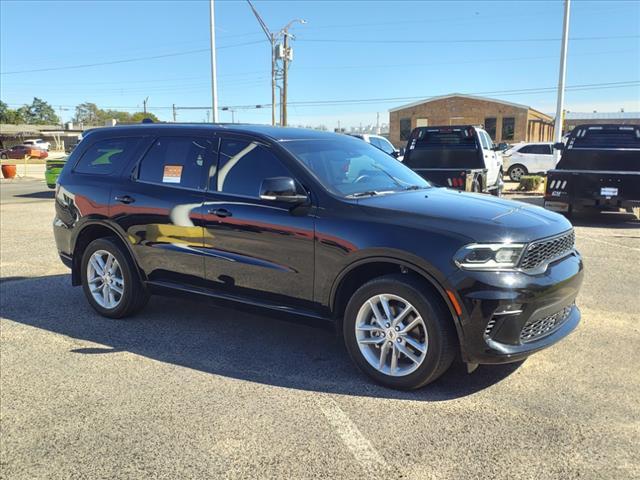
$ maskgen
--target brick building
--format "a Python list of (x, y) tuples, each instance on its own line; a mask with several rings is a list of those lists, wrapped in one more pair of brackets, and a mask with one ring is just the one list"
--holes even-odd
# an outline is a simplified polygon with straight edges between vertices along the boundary
[(460, 94), (452, 94), (444, 96), (435, 97), (395, 108), (389, 110), (390, 120), (389, 140), (397, 147), (404, 146), (412, 129), (419, 126), (459, 125), (463, 124), (482, 125), (496, 143), (500, 142), (515, 143), (522, 141), (553, 141), (553, 118), (543, 113), (524, 105), (487, 98)]

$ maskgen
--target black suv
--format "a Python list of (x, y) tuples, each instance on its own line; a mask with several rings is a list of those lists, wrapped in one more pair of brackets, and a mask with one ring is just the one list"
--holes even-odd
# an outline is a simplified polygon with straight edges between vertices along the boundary
[(439, 378), (458, 354), (467, 364), (515, 362), (562, 339), (578, 325), (581, 316), (574, 302), (583, 278), (582, 260), (575, 249), (573, 227), (563, 216), (525, 204), (435, 187), (384, 152), (354, 137), (308, 130), (236, 125), (171, 125), (153, 124), (91, 130), (71, 155), (60, 176), (56, 190), (54, 234), (61, 259), (72, 270), (72, 285), (82, 285), (90, 305), (104, 316), (119, 318), (132, 314), (144, 306), (151, 292), (177, 290), (335, 322), (355, 363), (376, 381), (395, 388), (417, 388)]

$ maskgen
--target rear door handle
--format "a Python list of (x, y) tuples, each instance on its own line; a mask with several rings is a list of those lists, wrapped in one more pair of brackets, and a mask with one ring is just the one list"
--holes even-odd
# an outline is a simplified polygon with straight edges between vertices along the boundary
[(135, 200), (134, 198), (128, 195), (118, 195), (114, 197), (115, 202), (116, 201), (125, 204), (129, 204), (134, 202)]
[(220, 208), (216, 209), (212, 209), (208, 210), (208, 214), (214, 215), (221, 218), (231, 217), (232, 213), (228, 210), (223, 208)]

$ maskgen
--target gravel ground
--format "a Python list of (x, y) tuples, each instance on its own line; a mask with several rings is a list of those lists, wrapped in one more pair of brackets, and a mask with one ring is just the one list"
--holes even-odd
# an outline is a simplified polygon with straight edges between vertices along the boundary
[(494, 478), (621, 479), (638, 478), (640, 431), (639, 315), (637, 294), (640, 289), (640, 224), (624, 214), (577, 219), (577, 241), (586, 263), (586, 280), (578, 302), (583, 312), (583, 323), (565, 341), (517, 365), (482, 367), (469, 376), (458, 365), (432, 386), (408, 394), (375, 387), (357, 372), (331, 331), (195, 299), (154, 297), (144, 312), (132, 320), (114, 321), (98, 317), (87, 304), (80, 289), (70, 287), (70, 275), (57, 258), (51, 232), (52, 202), (46, 195), (21, 197), (18, 204), (9, 201), (19, 193), (4, 191), (0, 212), (0, 304), (2, 316), (0, 323), (0, 477), (15, 479), (58, 478), (410, 478), (467, 479)]

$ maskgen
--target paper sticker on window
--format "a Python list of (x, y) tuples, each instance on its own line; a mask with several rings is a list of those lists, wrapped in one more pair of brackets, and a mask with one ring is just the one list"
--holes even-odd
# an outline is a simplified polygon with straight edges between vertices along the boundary
[(163, 183), (180, 183), (183, 166), (179, 165), (165, 165), (163, 173)]

